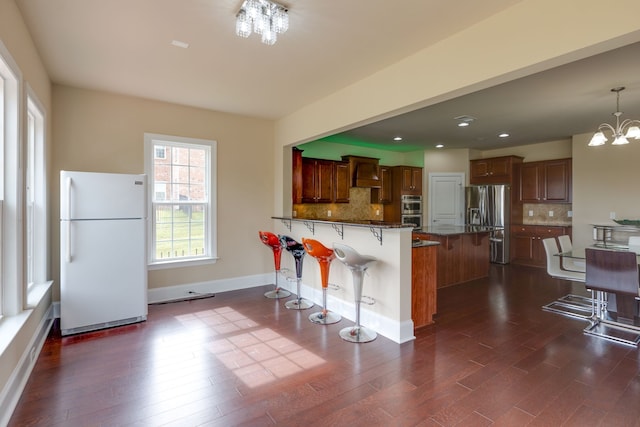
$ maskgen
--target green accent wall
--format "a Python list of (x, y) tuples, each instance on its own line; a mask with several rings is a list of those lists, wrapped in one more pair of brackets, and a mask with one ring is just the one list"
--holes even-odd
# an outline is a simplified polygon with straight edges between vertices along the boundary
[(296, 146), (303, 151), (303, 157), (336, 160), (341, 160), (342, 155), (350, 155), (377, 158), (380, 164), (390, 166), (403, 165), (420, 167), (424, 167), (424, 151), (420, 149), (406, 152), (392, 151), (381, 149), (379, 145), (371, 144), (348, 144), (345, 142), (340, 142), (330, 141), (331, 137), (321, 139)]

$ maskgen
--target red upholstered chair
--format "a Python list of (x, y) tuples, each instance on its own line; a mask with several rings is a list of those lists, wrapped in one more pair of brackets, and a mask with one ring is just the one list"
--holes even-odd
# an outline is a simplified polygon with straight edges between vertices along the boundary
[(313, 239), (302, 238), (302, 243), (306, 252), (318, 261), (320, 270), (322, 290), (323, 295), (321, 311), (314, 313), (309, 316), (310, 321), (317, 324), (332, 324), (341, 321), (341, 316), (333, 312), (327, 311), (327, 299), (328, 281), (331, 261), (335, 258), (334, 250), (326, 247), (318, 241)]
[(264, 244), (272, 249), (273, 253), (275, 269), (275, 289), (264, 294), (265, 297), (274, 299), (290, 297), (291, 293), (279, 287), (278, 281), (281, 265), (282, 243), (277, 235), (273, 233), (265, 231), (259, 231), (259, 238)]

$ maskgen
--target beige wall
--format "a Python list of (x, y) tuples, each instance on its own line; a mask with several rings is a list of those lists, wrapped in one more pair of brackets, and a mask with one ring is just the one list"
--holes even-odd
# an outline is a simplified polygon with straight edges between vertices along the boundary
[(529, 162), (555, 159), (568, 158), (572, 158), (572, 139), (560, 140), (500, 149), (482, 151), (479, 157), (473, 158), (484, 158), (497, 157), (511, 155), (524, 157), (523, 162)]
[[(218, 224), (218, 254), (221, 259), (214, 265), (149, 271), (149, 288), (195, 283), (267, 272), (272, 269), (272, 256), (259, 242), (256, 231), (270, 228), (272, 223), (274, 190), (273, 185), (273, 122), (142, 99), (56, 85), (53, 92), (54, 134), (55, 144), (51, 174), (53, 180), (58, 179), (60, 169), (124, 173), (144, 173), (143, 138), (144, 132), (213, 140), (217, 140)], [(53, 238), (55, 277), (59, 276), (59, 232), (54, 228)], [(55, 185), (52, 194), (52, 214), (54, 221), (59, 220), (58, 189)]]
[[(356, 83), (303, 108), (276, 123), (276, 141), (279, 148), (311, 140), (412, 109), (433, 104), (464, 94), (580, 59), (640, 40), (640, 22), (634, 14), (619, 11), (637, 9), (637, 0), (614, 0), (608, 3), (606, 8), (599, 7), (597, 2), (578, 0), (524, 0), (487, 19), (382, 70)], [(276, 208), (286, 211), (290, 206), (281, 194), (275, 194)], [(282, 182), (284, 175), (278, 173), (276, 187), (286, 187)], [(282, 169), (282, 164), (276, 164), (276, 170)]]
[(609, 144), (598, 147), (588, 147), (591, 134), (574, 135), (573, 142), (573, 233), (574, 246), (585, 246), (592, 243), (592, 224), (605, 224), (616, 225), (609, 217), (610, 212), (615, 212), (617, 219), (640, 219), (640, 168), (638, 164), (640, 157), (640, 142), (632, 140), (631, 144), (620, 146), (613, 146)]

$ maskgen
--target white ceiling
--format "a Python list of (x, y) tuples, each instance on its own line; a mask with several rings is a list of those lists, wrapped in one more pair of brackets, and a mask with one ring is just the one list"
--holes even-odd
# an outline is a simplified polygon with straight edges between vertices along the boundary
[[(243, 0), (15, 0), (22, 13), (53, 82), (76, 87), (108, 91), (219, 111), (271, 119), (280, 118), (518, 2), (514, 0), (351, 0), (340, 2), (325, 0), (291, 0), (281, 2), (290, 8), (290, 27), (274, 46), (265, 46), (254, 34), (246, 40), (235, 36), (235, 16)], [(407, 145), (430, 147), (441, 141), (448, 147), (486, 148), (506, 144), (522, 144), (562, 138), (594, 128), (602, 121), (610, 121), (609, 113), (615, 109), (615, 98), (608, 89), (622, 84), (628, 88), (622, 95), (622, 106), (626, 117), (640, 118), (640, 44), (629, 46), (630, 54), (609, 53), (610, 57), (589, 59), (473, 94), (351, 131), (349, 137), (387, 144), (391, 135), (402, 134)], [(463, 134), (451, 118), (464, 114), (477, 117), (478, 121)], [(504, 129), (512, 134), (508, 141), (498, 141), (495, 134)], [(189, 43), (188, 49), (171, 46), (173, 40)]]

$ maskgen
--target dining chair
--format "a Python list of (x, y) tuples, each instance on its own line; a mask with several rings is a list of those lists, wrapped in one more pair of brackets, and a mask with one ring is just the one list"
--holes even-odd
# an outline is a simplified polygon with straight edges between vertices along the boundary
[(551, 237), (542, 240), (543, 245), (546, 253), (547, 267), (547, 272), (551, 277), (561, 279), (581, 282), (585, 282), (585, 273), (583, 272), (561, 269), (561, 257), (558, 255), (560, 252), (555, 238)]
[[(585, 284), (587, 288), (599, 294), (594, 300), (596, 316), (591, 325), (586, 328), (583, 332), (609, 340), (635, 346), (640, 342), (640, 327), (633, 325), (633, 318), (638, 315), (638, 301), (640, 297), (640, 283), (637, 253), (629, 251), (618, 251), (587, 248), (585, 252), (586, 258), (586, 277)], [(616, 294), (616, 314), (607, 311), (606, 294)], [(616, 318), (610, 318), (611, 314)]]
[[(563, 269), (575, 271), (584, 273), (586, 269), (584, 261), (575, 260), (568, 257), (561, 257), (561, 268)], [(560, 246), (560, 252), (564, 253), (567, 252), (571, 252), (573, 248), (571, 239), (569, 235), (562, 235), (558, 237), (558, 242)]]
[[(594, 317), (593, 305), (593, 301), (592, 297), (574, 294), (570, 293), (547, 304), (542, 307), (543, 310), (552, 312), (566, 316), (583, 319), (590, 319)], [(567, 270), (561, 268), (561, 258), (558, 254), (560, 253), (555, 238), (552, 237), (541, 240), (545, 249), (547, 261), (547, 273), (554, 278), (579, 282), (585, 282), (585, 273), (577, 271)]]
[(628, 245), (629, 251), (635, 252), (636, 254), (640, 254), (640, 236), (630, 236), (628, 241)]

